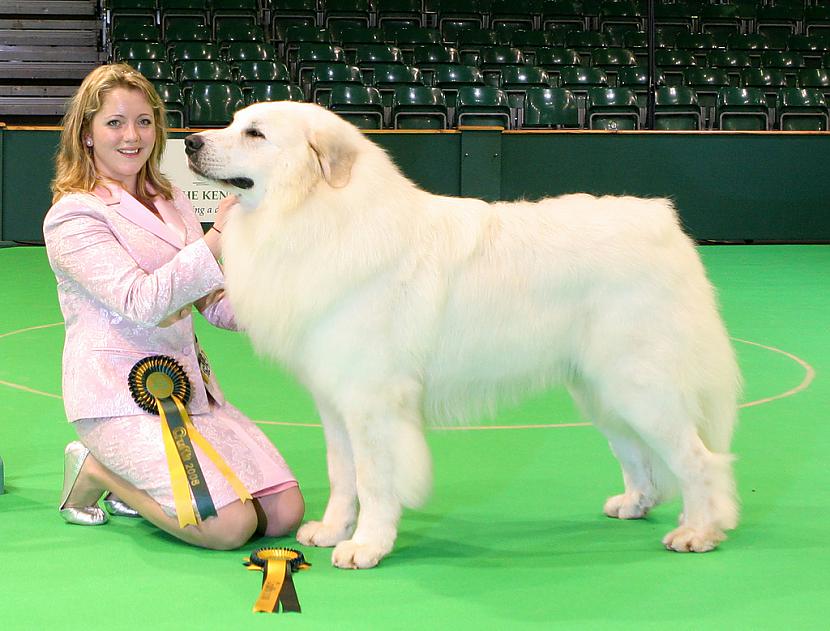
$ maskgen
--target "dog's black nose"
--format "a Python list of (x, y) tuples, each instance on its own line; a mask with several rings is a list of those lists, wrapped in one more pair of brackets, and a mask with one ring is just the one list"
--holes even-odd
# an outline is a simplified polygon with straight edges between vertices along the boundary
[(184, 139), (185, 145), (185, 151), (188, 156), (192, 155), (198, 152), (204, 144), (204, 140), (199, 134), (193, 134), (188, 136)]

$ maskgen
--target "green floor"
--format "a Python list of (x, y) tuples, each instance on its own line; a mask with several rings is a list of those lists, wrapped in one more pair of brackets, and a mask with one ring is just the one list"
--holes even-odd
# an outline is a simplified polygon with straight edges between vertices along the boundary
[[(294, 577), (304, 612), (299, 615), (252, 614), (261, 576), (242, 569), (243, 553), (262, 545), (295, 545), (291, 539), (263, 540), (237, 552), (214, 552), (187, 547), (139, 520), (115, 519), (102, 528), (66, 526), (55, 511), (61, 484), (63, 446), (74, 437), (59, 399), (62, 332), (53, 279), (41, 248), (0, 249), (0, 454), (5, 462), (7, 494), (0, 496), (0, 629), (240, 629), (244, 628), (349, 629), (623, 629), (826, 629), (830, 596), (830, 483), (830, 389), (825, 376), (830, 368), (830, 246), (709, 246), (701, 250), (720, 297), (746, 380), (745, 404), (735, 442), (743, 514), (741, 526), (718, 551), (701, 556), (667, 553), (658, 542), (677, 520), (678, 504), (659, 507), (645, 521), (619, 522), (601, 514), (604, 497), (620, 488), (619, 470), (600, 434), (588, 426), (554, 427), (582, 420), (564, 394), (553, 393), (501, 414), (495, 424), (514, 428), (479, 431), (430, 431), (436, 482), (432, 498), (423, 510), (406, 512), (395, 552), (373, 571), (347, 572), (330, 567), (329, 550), (303, 549), (314, 567)], [(308, 396), (283, 374), (255, 358), (244, 338), (199, 323), (199, 333), (229, 398), (261, 425), (294, 468), (306, 497), (309, 516), (319, 517), (328, 495), (323, 438)]]

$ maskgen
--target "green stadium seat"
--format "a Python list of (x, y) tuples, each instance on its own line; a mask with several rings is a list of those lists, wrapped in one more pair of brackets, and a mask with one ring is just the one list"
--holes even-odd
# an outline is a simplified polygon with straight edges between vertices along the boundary
[[(587, 102), (588, 89), (600, 87), (604, 88), (608, 86), (607, 76), (604, 71), (598, 68), (583, 66), (570, 66), (562, 69), (559, 85), (564, 88), (569, 89), (576, 99), (580, 112), (584, 113)], [(582, 120), (584, 122), (584, 116)]]
[(688, 51), (693, 54), (697, 65), (705, 65), (707, 59), (707, 55), (712, 51), (717, 49), (717, 45), (711, 33), (698, 33), (686, 34), (682, 33), (677, 36), (675, 44), (678, 51)]
[(822, 60), (824, 56), (830, 49), (830, 43), (822, 37), (816, 36), (810, 36), (799, 34), (789, 36), (787, 49), (798, 54), (804, 59), (805, 67), (817, 68), (822, 66)]
[(699, 13), (696, 7), (690, 6), (685, 2), (675, 2), (671, 3), (655, 2), (654, 10), (656, 31), (660, 33), (665, 37), (672, 39), (671, 45), (673, 45), (673, 38), (680, 33), (689, 33), (697, 29), (697, 20)]
[(502, 73), (505, 68), (520, 66), (524, 65), (524, 57), (521, 51), (517, 48), (506, 46), (494, 46), (481, 48), (481, 59), (480, 68), (486, 84), (496, 87), (500, 86)]
[(114, 25), (112, 31), (112, 38), (113, 42), (126, 41), (143, 41), (156, 42), (161, 40), (161, 33), (156, 25), (143, 22), (131, 22), (123, 20)]
[(371, 78), (372, 86), (379, 91), (383, 105), (386, 109), (387, 121), (391, 123), (390, 117), (393, 97), (396, 89), (407, 86), (419, 86), (424, 85), (421, 73), (417, 68), (399, 64), (378, 64), (373, 70)]
[(363, 85), (362, 75), (357, 67), (348, 65), (343, 63), (327, 63), (316, 66), (312, 72), (311, 76), (310, 101), (323, 105), (328, 102), (328, 96), (334, 86), (347, 84), (356, 85)]
[(775, 120), (775, 110), (778, 99), (778, 94), (780, 89), (787, 86), (787, 80), (782, 70), (771, 68), (749, 68), (743, 70), (741, 74), (741, 86), (757, 88), (763, 92), (766, 104), (770, 112), (771, 119)]
[(218, 34), (222, 23), (231, 20), (247, 21), (249, 23), (257, 25), (259, 16), (259, 9), (258, 0), (210, 0), (211, 4), (211, 25), (214, 33)]
[(733, 34), (728, 37), (727, 42), (727, 49), (735, 51), (743, 51), (749, 56), (753, 66), (760, 66), (760, 60), (762, 52), (770, 49), (770, 43), (767, 37), (761, 34)]
[(512, 115), (507, 97), (503, 91), (492, 86), (465, 86), (459, 88), (456, 98), (455, 115), (455, 125), (459, 127), (463, 125), (498, 127), (506, 129), (512, 128)]
[(492, 0), (489, 13), (489, 28), (496, 30), (503, 26), (510, 27), (512, 31), (519, 30), (531, 31), (540, 26), (537, 22), (537, 18), (541, 13), (542, 0)]
[(589, 26), (589, 19), (584, 13), (581, 4), (575, 0), (546, 0), (543, 4), (541, 15), (541, 26), (542, 30), (547, 31), (554, 28), (563, 27), (573, 28), (577, 30), (586, 30)]
[(173, 42), (168, 48), (168, 55), (171, 61), (176, 65), (185, 60), (213, 60), (218, 61), (222, 59), (218, 45), (212, 42), (196, 41), (187, 41), (185, 42)]
[(655, 92), (655, 106), (654, 129), (668, 131), (681, 131), (700, 130), (704, 128), (704, 122), (701, 108), (698, 102), (696, 93), (693, 89), (685, 86), (663, 86), (657, 88)]
[(179, 81), (185, 88), (195, 83), (202, 82), (233, 82), (234, 78), (230, 65), (226, 62), (220, 61), (196, 59), (198, 60), (185, 60), (181, 61), (178, 67)]
[(726, 70), (718, 68), (703, 68), (693, 67), (685, 70), (683, 84), (695, 90), (707, 124), (710, 128), (715, 116), (715, 111), (721, 89), (731, 86), (729, 75)]
[(830, 116), (826, 100), (822, 93), (818, 90), (809, 88), (785, 88), (780, 91), (776, 108), (777, 128), (784, 131), (828, 131), (830, 127)]
[(436, 68), (441, 65), (450, 64), (460, 64), (460, 59), (457, 49), (439, 44), (430, 44), (416, 47), (413, 52), (412, 59), (412, 64), (419, 69), (423, 76), (424, 83), (428, 85), (432, 85), (433, 76)]
[(290, 76), (287, 67), (281, 62), (266, 60), (248, 60), (244, 61), (237, 61), (234, 66), (236, 76), (238, 81), (245, 87), (251, 83), (264, 81), (278, 83), (290, 83)]
[(375, 69), (379, 66), (386, 66), (390, 64), (398, 64), (403, 65), (403, 60), (401, 52), (397, 47), (385, 44), (368, 44), (358, 46), (354, 58), (354, 65), (358, 67), (363, 75), (364, 81), (368, 84), (372, 84), (372, 80)]
[(154, 81), (153, 84), (159, 96), (165, 105), (167, 122), (168, 127), (175, 128), (182, 128), (186, 126), (185, 115), (185, 99), (180, 85), (176, 82), (166, 82)]
[(816, 35), (824, 37), (830, 35), (830, 6), (823, 4), (815, 4), (805, 8), (804, 33), (807, 35)]
[(379, 28), (390, 27), (424, 27), (425, 23), (421, 0), (377, 0), (375, 4), (377, 16), (376, 23)]
[(230, 44), (237, 42), (260, 42), (264, 43), (266, 41), (265, 34), (261, 26), (257, 24), (248, 22), (245, 18), (228, 18), (217, 22), (214, 38), (220, 45), (223, 50), (229, 48)]
[(303, 92), (297, 85), (281, 82), (277, 83), (263, 82), (257, 82), (251, 84), (243, 90), (246, 104), (268, 101), (281, 101), (285, 100), (301, 102), (305, 100)]
[(164, 37), (168, 45), (178, 41), (196, 41), (209, 42), (213, 41), (213, 36), (210, 27), (204, 22), (200, 22), (198, 18), (171, 18), (165, 25), (163, 29)]
[(496, 32), (486, 29), (468, 28), (460, 31), (457, 39), (451, 40), (445, 37), (445, 43), (451, 44), (456, 41), (462, 64), (471, 65), (478, 65), (480, 62), (482, 49), (488, 47), (497, 46), (499, 42)]
[(323, 25), (328, 28), (357, 27), (369, 27), (371, 23), (374, 10), (371, 4), (370, 0), (326, 0), (322, 3), (323, 15)]
[(576, 50), (582, 60), (583, 63), (591, 63), (592, 55), (595, 50), (602, 49), (608, 45), (607, 41), (604, 35), (597, 31), (574, 31), (566, 33), (565, 41), (566, 47)]
[(805, 16), (805, 4), (803, 0), (776, 0), (774, 4), (764, 4), (757, 8), (755, 32), (763, 34), (771, 38), (786, 38), (793, 34), (800, 33)]
[(349, 122), (362, 129), (382, 129), (384, 125), (384, 110), (380, 95), (377, 89), (361, 85), (353, 85), (342, 84), (332, 86), (327, 101), (327, 107)]
[[(314, 26), (306, 26), (294, 25), (286, 29), (285, 40), (283, 47), (283, 56), (291, 72), (293, 77), (297, 78), (298, 68), (298, 58), (301, 48), (314, 44), (332, 46), (331, 35), (327, 29)], [(342, 58), (342, 48), (341, 51), (341, 60)]]
[(798, 87), (807, 88), (813, 88), (817, 89), (824, 95), (825, 99), (830, 99), (830, 71), (826, 68), (806, 68), (797, 71), (797, 83)]
[(572, 129), (581, 127), (580, 114), (575, 97), (569, 90), (562, 88), (531, 88), (526, 91), (523, 121), (523, 128)]
[(686, 50), (659, 49), (655, 51), (655, 64), (663, 73), (667, 85), (681, 85), (683, 82), (684, 73), (687, 69), (699, 66), (693, 52)]
[(441, 34), (437, 29), (422, 27), (389, 27), (384, 30), (386, 37), (387, 43), (394, 43), (402, 52), (405, 64), (412, 65), (415, 48), (419, 46), (425, 46), (433, 44), (442, 44)]
[[(637, 65), (639, 66), (624, 66), (620, 68), (616, 78), (616, 86), (629, 88), (633, 90), (637, 98), (642, 120), (646, 114), (649, 85), (649, 70), (647, 66)], [(660, 87), (665, 85), (665, 78), (662, 72), (656, 68), (656, 74), (654, 78), (655, 85)]]
[(304, 43), (300, 44), (296, 54), (296, 70), (289, 69), (293, 77), (297, 78), (297, 83), (302, 87), (308, 98), (310, 93), (311, 76), (315, 68), (323, 64), (345, 63), (342, 48), (326, 43)]
[(786, 88), (781, 90), (778, 106), (779, 126), (780, 130), (819, 131), (830, 131), (830, 100), (820, 89), (810, 88)]
[(719, 91), (716, 113), (716, 125), (718, 129), (733, 131), (737, 130), (762, 131), (769, 129), (769, 117), (763, 92), (757, 88), (740, 88), (726, 87)]
[(317, 0), (271, 0), (267, 5), (270, 15), (272, 31), (273, 32), (280, 28), (286, 29), (292, 26), (318, 26), (317, 18), (318, 18)]
[(699, 23), (701, 32), (711, 36), (717, 45), (723, 45), (731, 35), (748, 32), (754, 20), (755, 7), (747, 4), (722, 4), (706, 3), (702, 8)]
[(627, 49), (615, 47), (611, 47), (598, 50), (593, 54), (591, 65), (601, 69), (606, 73), (609, 83), (614, 83), (621, 67), (637, 65), (637, 61), (633, 52)]
[(113, 44), (113, 57), (115, 61), (122, 61), (138, 59), (149, 60), (163, 61), (167, 59), (167, 54), (165, 46), (159, 42), (155, 41), (120, 41)]
[(637, 32), (642, 32), (644, 27), (644, 18), (637, 4), (630, 0), (608, 0), (602, 2), (600, 6), (598, 25), (599, 31), (603, 33), (609, 45), (616, 46), (622, 46), (625, 37), (628, 33)]
[(339, 30), (333, 29), (337, 31), (333, 36), (333, 40), (343, 49), (346, 62), (354, 66), (357, 49), (362, 46), (371, 45), (386, 45), (383, 31), (377, 28), (361, 27), (355, 27), (353, 26)]
[(187, 92), (187, 108), (188, 126), (193, 127), (221, 127), (227, 125), (231, 120), (235, 111), (245, 106), (245, 101), (240, 87), (234, 83), (202, 81), (193, 84), (192, 88)]
[(560, 83), (560, 76), (563, 69), (567, 67), (575, 67), (584, 65), (579, 55), (575, 50), (569, 48), (556, 47), (552, 48), (541, 49), (537, 51), (535, 65), (545, 70), (548, 74), (550, 78), (552, 87), (557, 87)]
[(230, 44), (225, 52), (226, 59), (232, 64), (239, 61), (277, 61), (278, 57), (273, 45), (261, 42), (234, 42)]
[(507, 96), (513, 119), (513, 127), (518, 128), (522, 126), (522, 122), (524, 110), (525, 93), (530, 88), (539, 87), (543, 88), (550, 87), (550, 79), (546, 71), (536, 66), (509, 66), (503, 69), (500, 88)]
[(706, 66), (710, 68), (718, 68), (726, 71), (729, 77), (730, 83), (733, 87), (739, 87), (740, 83), (740, 75), (742, 70), (752, 67), (752, 64), (748, 54), (744, 51), (720, 50), (715, 50), (708, 53)]
[(422, 129), (427, 130), (444, 129), (448, 128), (448, 113), (445, 98), (440, 89), (424, 86), (404, 86), (396, 89), (392, 102), (392, 120), (394, 129)]
[(592, 129), (599, 129), (612, 131), (623, 130), (636, 130), (640, 128), (640, 111), (636, 95), (630, 88), (606, 87), (608, 88), (592, 88), (588, 90), (587, 107), (587, 128)]
[(544, 48), (550, 48), (556, 46), (550, 33), (538, 31), (530, 31), (520, 30), (513, 32), (511, 40), (511, 44), (522, 51), (526, 63), (531, 64), (535, 64), (537, 51)]
[(437, 16), (437, 28), (446, 36), (448, 31), (457, 28), (475, 28), (480, 29), (485, 26), (486, 10), (478, 0), (436, 0)]
[(447, 107), (451, 109), (455, 107), (456, 95), (459, 88), (470, 86), (480, 86), (484, 85), (483, 77), (481, 71), (475, 67), (458, 64), (445, 64), (436, 68), (433, 78), (433, 85), (441, 89), (446, 100)]
[(176, 81), (175, 71), (172, 65), (166, 61), (132, 59), (128, 59), (127, 62), (147, 79), (153, 82), (171, 82)]
[(790, 51), (764, 51), (761, 56), (761, 67), (768, 69), (778, 69), (782, 70), (787, 78), (788, 86), (792, 87), (795, 86), (798, 70), (806, 67), (804, 59), (800, 54)]

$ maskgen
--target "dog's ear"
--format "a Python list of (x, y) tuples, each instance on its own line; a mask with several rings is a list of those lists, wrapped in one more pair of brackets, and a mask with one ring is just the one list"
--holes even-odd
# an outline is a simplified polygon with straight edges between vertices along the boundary
[(325, 179), (329, 185), (335, 188), (341, 188), (347, 185), (349, 181), (352, 167), (356, 156), (356, 150), (348, 134), (338, 133), (338, 129), (317, 129), (309, 132), (308, 142), (316, 154)]

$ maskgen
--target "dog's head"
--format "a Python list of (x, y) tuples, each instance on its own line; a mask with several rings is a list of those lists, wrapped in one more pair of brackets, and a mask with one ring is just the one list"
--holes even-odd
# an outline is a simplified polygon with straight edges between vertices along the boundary
[(185, 140), (189, 166), (195, 173), (233, 188), (243, 206), (256, 208), (270, 190), (276, 196), (307, 195), (318, 183), (340, 189), (349, 183), (361, 132), (334, 114), (314, 104), (281, 101), (258, 103), (236, 112), (232, 123), (224, 129), (202, 132), (188, 136)]

